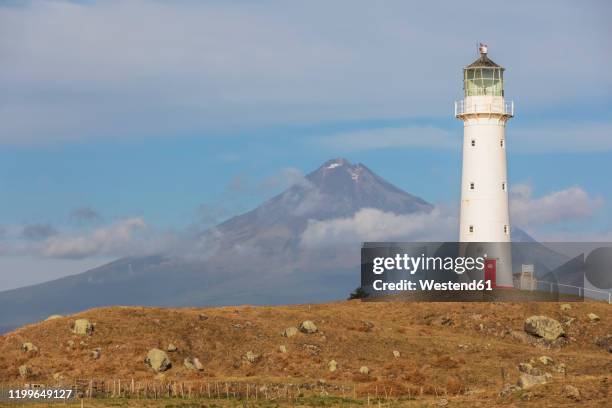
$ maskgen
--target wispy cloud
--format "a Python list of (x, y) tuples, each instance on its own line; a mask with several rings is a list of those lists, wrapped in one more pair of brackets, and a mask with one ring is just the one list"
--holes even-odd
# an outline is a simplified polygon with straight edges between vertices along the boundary
[(540, 197), (534, 197), (532, 189), (528, 184), (518, 184), (512, 187), (510, 200), (511, 220), (514, 225), (526, 227), (582, 220), (592, 217), (603, 204), (603, 199), (596, 197), (592, 197), (584, 190), (578, 186), (570, 187), (566, 189), (549, 193)]

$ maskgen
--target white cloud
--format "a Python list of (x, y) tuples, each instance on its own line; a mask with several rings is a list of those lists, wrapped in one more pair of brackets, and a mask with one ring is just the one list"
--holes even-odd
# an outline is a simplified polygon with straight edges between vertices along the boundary
[(602, 198), (592, 197), (585, 191), (581, 188), (576, 186), (559, 191), (555, 191), (540, 197), (533, 197), (532, 189), (529, 185), (523, 184), (518, 184), (512, 187), (510, 199), (511, 222), (517, 226), (528, 227), (535, 225), (553, 224), (559, 222), (566, 222), (574, 220), (586, 219), (594, 215), (598, 209), (602, 207), (603, 202)]
[(117, 254), (125, 253), (134, 246), (134, 232), (148, 227), (142, 218), (130, 218), (121, 221), (113, 225), (99, 228), (85, 235), (69, 236), (56, 236), (48, 239), (41, 248), (41, 254), (47, 257), (54, 258), (62, 258), (81, 259), (93, 256)]
[(376, 241), (439, 241), (456, 240), (458, 232), (458, 220), (456, 216), (439, 207), (428, 213), (420, 213), (400, 215), (371, 208), (362, 209), (351, 217), (322, 221), (310, 220), (308, 225), (301, 238), (301, 243), (306, 247), (314, 247), (345, 243), (352, 246), (355, 242)]
[[(492, 59), (507, 66), (508, 96), (519, 95), (518, 109), (551, 109), (605, 101), (612, 82), (610, 43), (607, 3), (514, 2), (511, 8), (483, 1), (466, 8), (463, 3), (421, 4), (417, 7), (406, 2), (313, 1), (300, 3), (266, 2), (122, 1), (34, 1), (0, 6), (0, 47), (3, 57), (0, 79), (0, 143), (28, 144), (94, 138), (150, 136), (220, 132), (235, 132), (260, 126), (333, 121), (407, 117), (438, 117), (451, 115), (453, 100), (461, 96), (461, 69), (474, 58), (473, 43), (480, 38), (489, 42)], [(477, 24), (464, 24), (475, 19), (474, 10), (478, 10)]]

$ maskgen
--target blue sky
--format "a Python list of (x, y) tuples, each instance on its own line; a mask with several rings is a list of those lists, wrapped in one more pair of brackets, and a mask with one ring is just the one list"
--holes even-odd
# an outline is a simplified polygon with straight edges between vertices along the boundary
[[(361, 162), (392, 183), (435, 204), (454, 208), (459, 200), (461, 123), (453, 118), (453, 101), (462, 98), (461, 69), (476, 57), (476, 41), (488, 42), (492, 59), (506, 67), (506, 97), (516, 102), (517, 114), (508, 127), (509, 183), (516, 188), (516, 217), (527, 230), (544, 239), (611, 239), (612, 99), (611, 6), (606, 1), (493, 3), (487, 2), (449, 2), (432, 5), (402, 2), (311, 2), (289, 5), (283, 2), (105, 1), (12, 1), (0, 5), (0, 267), (0, 290), (80, 271), (125, 254), (138, 230), (149, 228), (162, 235), (205, 226), (254, 207), (333, 156)], [(78, 256), (58, 255), (44, 246), (50, 238), (56, 245), (84, 245), (89, 249)], [(528, 214), (548, 214), (542, 223)]]

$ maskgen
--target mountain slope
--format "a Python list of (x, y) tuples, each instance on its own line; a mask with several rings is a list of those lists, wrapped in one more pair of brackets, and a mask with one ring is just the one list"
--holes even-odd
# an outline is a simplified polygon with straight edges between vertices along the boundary
[(364, 207), (399, 214), (407, 214), (432, 211), (432, 205), (395, 187), (378, 176), (362, 164), (353, 165), (344, 159), (335, 159), (327, 162), (296, 184), (251, 211), (233, 218), (200, 235), (188, 254), (158, 254), (154, 256), (122, 259), (77, 275), (0, 293), (0, 326), (13, 327), (38, 320), (54, 313), (70, 313), (89, 308), (110, 305), (189, 306), (244, 304), (276, 304), (323, 301), (344, 298), (359, 283), (358, 252), (353, 249), (349, 257), (339, 256), (334, 248), (306, 249), (299, 245), (302, 234), (311, 220), (328, 220), (351, 216)]

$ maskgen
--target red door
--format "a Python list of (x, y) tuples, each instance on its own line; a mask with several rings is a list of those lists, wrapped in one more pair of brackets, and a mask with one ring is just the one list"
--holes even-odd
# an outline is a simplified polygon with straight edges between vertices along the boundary
[(491, 282), (491, 287), (496, 287), (496, 259), (489, 259), (485, 260), (485, 271), (484, 275), (485, 281), (490, 280)]

